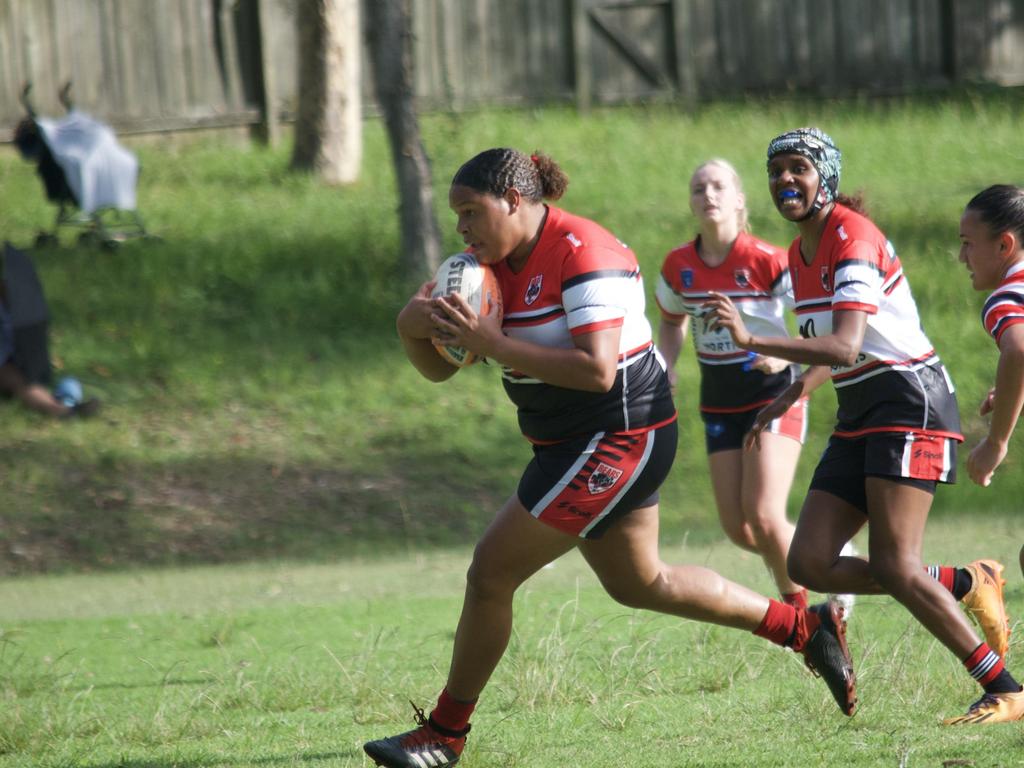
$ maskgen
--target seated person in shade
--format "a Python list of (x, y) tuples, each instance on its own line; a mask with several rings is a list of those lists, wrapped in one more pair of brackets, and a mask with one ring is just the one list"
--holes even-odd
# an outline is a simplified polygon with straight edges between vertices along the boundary
[(14, 329), (7, 306), (6, 283), (0, 279), (0, 395), (16, 398), (29, 409), (52, 417), (91, 416), (98, 412), (100, 404), (96, 398), (82, 400), (80, 395), (63, 401), (55, 396), (49, 388), (52, 372), (47, 343), (47, 322), (41, 322), (21, 328)]

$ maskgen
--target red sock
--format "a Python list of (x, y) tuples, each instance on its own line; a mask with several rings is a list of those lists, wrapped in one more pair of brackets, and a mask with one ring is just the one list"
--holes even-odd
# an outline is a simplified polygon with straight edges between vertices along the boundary
[(806, 610), (809, 606), (808, 599), (808, 593), (806, 589), (801, 588), (799, 591), (791, 593), (782, 593), (781, 597), (783, 602), (788, 605)]
[(476, 700), (469, 702), (462, 702), (451, 697), (446, 688), (440, 694), (437, 705), (430, 715), (431, 719), (442, 727), (452, 731), (463, 731), (468, 724), (469, 719), (476, 705)]
[(954, 585), (956, 569), (948, 566), (934, 565), (936, 566), (925, 566), (925, 570), (945, 588), (952, 593), (954, 590)]
[(778, 645), (790, 647), (795, 651), (801, 651), (820, 623), (820, 619), (816, 614), (769, 598), (769, 607), (760, 625), (754, 630), (754, 634), (765, 638)]
[(987, 643), (982, 642), (963, 662), (964, 666), (973, 677), (984, 687), (1000, 676), (1004, 669), (1004, 662), (990, 648)]

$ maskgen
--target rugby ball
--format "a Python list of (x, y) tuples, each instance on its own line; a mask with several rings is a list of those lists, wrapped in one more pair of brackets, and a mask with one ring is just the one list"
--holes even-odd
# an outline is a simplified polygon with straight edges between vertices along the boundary
[[(500, 318), (502, 308), (501, 296), (496, 277), (490, 266), (479, 262), (474, 255), (467, 253), (460, 253), (448, 257), (439, 267), (434, 276), (436, 283), (432, 293), (433, 298), (459, 293), (479, 316), (487, 316), (495, 311)], [(436, 344), (435, 348), (442, 358), (458, 367), (464, 367), (479, 361), (478, 356), (462, 347)]]

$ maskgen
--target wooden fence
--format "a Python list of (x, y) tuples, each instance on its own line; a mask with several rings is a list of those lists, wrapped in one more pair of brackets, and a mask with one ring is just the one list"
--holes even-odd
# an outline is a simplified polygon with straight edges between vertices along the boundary
[[(981, 80), (1007, 85), (1024, 84), (1024, 0), (413, 0), (415, 88), (422, 108), (459, 110), (478, 105), (573, 101), (580, 106), (657, 99), (707, 100), (740, 94), (779, 91), (827, 95), (855, 92), (898, 93)], [(297, 68), (295, 0), (0, 0), (0, 141), (8, 140), (23, 111), (18, 99), (23, 82), (31, 81), (39, 114), (60, 114), (57, 92), (70, 79), (77, 105), (110, 122), (120, 132), (173, 131), (193, 128), (259, 125), (267, 116), (287, 120), (294, 113)], [(369, 63), (364, 61), (364, 100), (370, 113), (375, 109)]]

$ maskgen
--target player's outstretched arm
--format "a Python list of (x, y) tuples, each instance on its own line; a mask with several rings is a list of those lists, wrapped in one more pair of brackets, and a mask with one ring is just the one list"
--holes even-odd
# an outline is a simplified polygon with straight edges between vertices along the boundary
[(744, 441), (745, 450), (760, 448), (760, 434), (776, 419), (782, 416), (799, 400), (804, 397), (808, 397), (811, 393), (829, 379), (830, 369), (826, 366), (811, 366), (804, 371), (802, 375), (770, 403), (759, 412), (751, 429), (747, 434)]
[(867, 324), (867, 313), (857, 310), (838, 310), (833, 313), (833, 331), (827, 335), (795, 338), (784, 336), (755, 336), (747, 329), (739, 312), (732, 300), (726, 295), (712, 291), (709, 299), (704, 306), (708, 309), (711, 328), (726, 328), (737, 346), (765, 356), (775, 357), (806, 365), (833, 365), (848, 366), (854, 364), (860, 352)]

